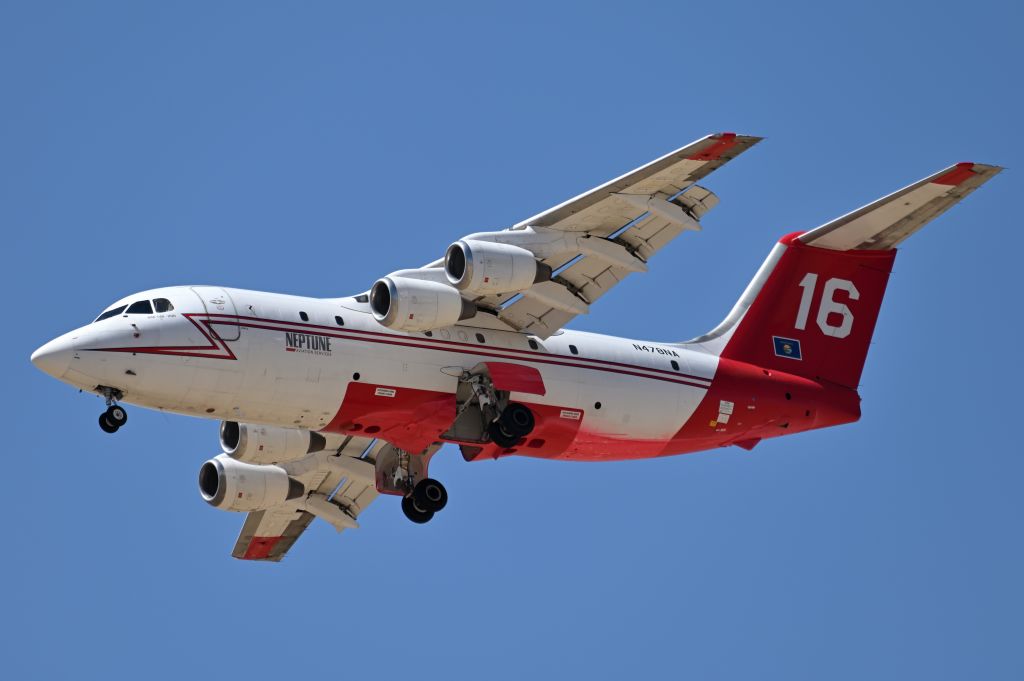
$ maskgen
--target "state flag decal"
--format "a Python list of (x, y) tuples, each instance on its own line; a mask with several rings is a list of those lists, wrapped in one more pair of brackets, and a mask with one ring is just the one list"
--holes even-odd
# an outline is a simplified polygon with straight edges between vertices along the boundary
[(776, 356), (798, 360), (802, 360), (802, 354), (799, 340), (773, 336), (774, 352)]

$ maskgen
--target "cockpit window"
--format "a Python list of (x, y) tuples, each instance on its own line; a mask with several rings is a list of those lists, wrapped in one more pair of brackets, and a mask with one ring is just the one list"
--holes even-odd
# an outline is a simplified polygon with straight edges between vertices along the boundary
[(174, 310), (174, 306), (172, 304), (168, 299), (164, 298), (158, 298), (153, 300), (155, 312), (160, 313), (168, 312)]
[(105, 311), (94, 320), (94, 323), (117, 315), (124, 311), (127, 306), (121, 305), (109, 309)]
[(149, 300), (142, 300), (131, 304), (126, 311), (126, 314), (153, 314), (153, 309)]

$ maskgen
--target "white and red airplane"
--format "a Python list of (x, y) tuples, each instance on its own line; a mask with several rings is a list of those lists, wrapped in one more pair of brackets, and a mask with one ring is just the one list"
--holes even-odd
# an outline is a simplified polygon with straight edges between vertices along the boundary
[(340, 530), (356, 527), (359, 514), (381, 493), (401, 496), (403, 512), (414, 522), (425, 523), (448, 502), (445, 487), (428, 476), (428, 462), (443, 443), (456, 443), (467, 461), (514, 455), (592, 461), (659, 457), (733, 445), (750, 450), (763, 439), (859, 420), (858, 383), (898, 244), (999, 172), (996, 166), (961, 162), (811, 231), (787, 235), (778, 242), (724, 321), (708, 333), (684, 343), (642, 341), (567, 330), (563, 327), (631, 273), (646, 271), (651, 257), (685, 231), (700, 230), (699, 219), (718, 202), (714, 194), (696, 183), (761, 139), (724, 132), (710, 135), (505, 230), (471, 234), (449, 246), (444, 257), (418, 269), (402, 269), (377, 280), (367, 293), (346, 298), (318, 299), (209, 286), (164, 287), (124, 297), (88, 324), (41, 346), (31, 361), (53, 377), (106, 398), (108, 408), (98, 419), (101, 429), (113, 433), (128, 420), (122, 403), (221, 420), (220, 439), (223, 452), (200, 466), (199, 487), (203, 499), (218, 508), (249, 513), (232, 554), (241, 559), (279, 561), (316, 516)]

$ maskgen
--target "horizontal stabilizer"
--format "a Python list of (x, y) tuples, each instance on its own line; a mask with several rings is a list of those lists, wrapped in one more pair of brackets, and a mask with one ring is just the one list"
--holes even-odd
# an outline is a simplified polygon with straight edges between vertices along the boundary
[(893, 248), (1000, 172), (1002, 167), (967, 162), (956, 164), (850, 213), (801, 235), (798, 240), (807, 245), (834, 250), (885, 250)]

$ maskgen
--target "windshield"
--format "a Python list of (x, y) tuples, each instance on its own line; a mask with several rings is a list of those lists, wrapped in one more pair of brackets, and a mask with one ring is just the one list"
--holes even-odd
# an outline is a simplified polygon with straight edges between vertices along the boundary
[(116, 306), (105, 311), (97, 317), (94, 321), (94, 323), (117, 315), (121, 313), (128, 306), (124, 305)]
[(156, 298), (151, 301), (147, 299), (136, 301), (130, 305), (120, 305), (109, 308), (97, 317), (94, 322), (98, 322), (123, 313), (126, 315), (135, 314), (142, 314), (165, 313), (175, 310), (174, 305), (166, 298)]

